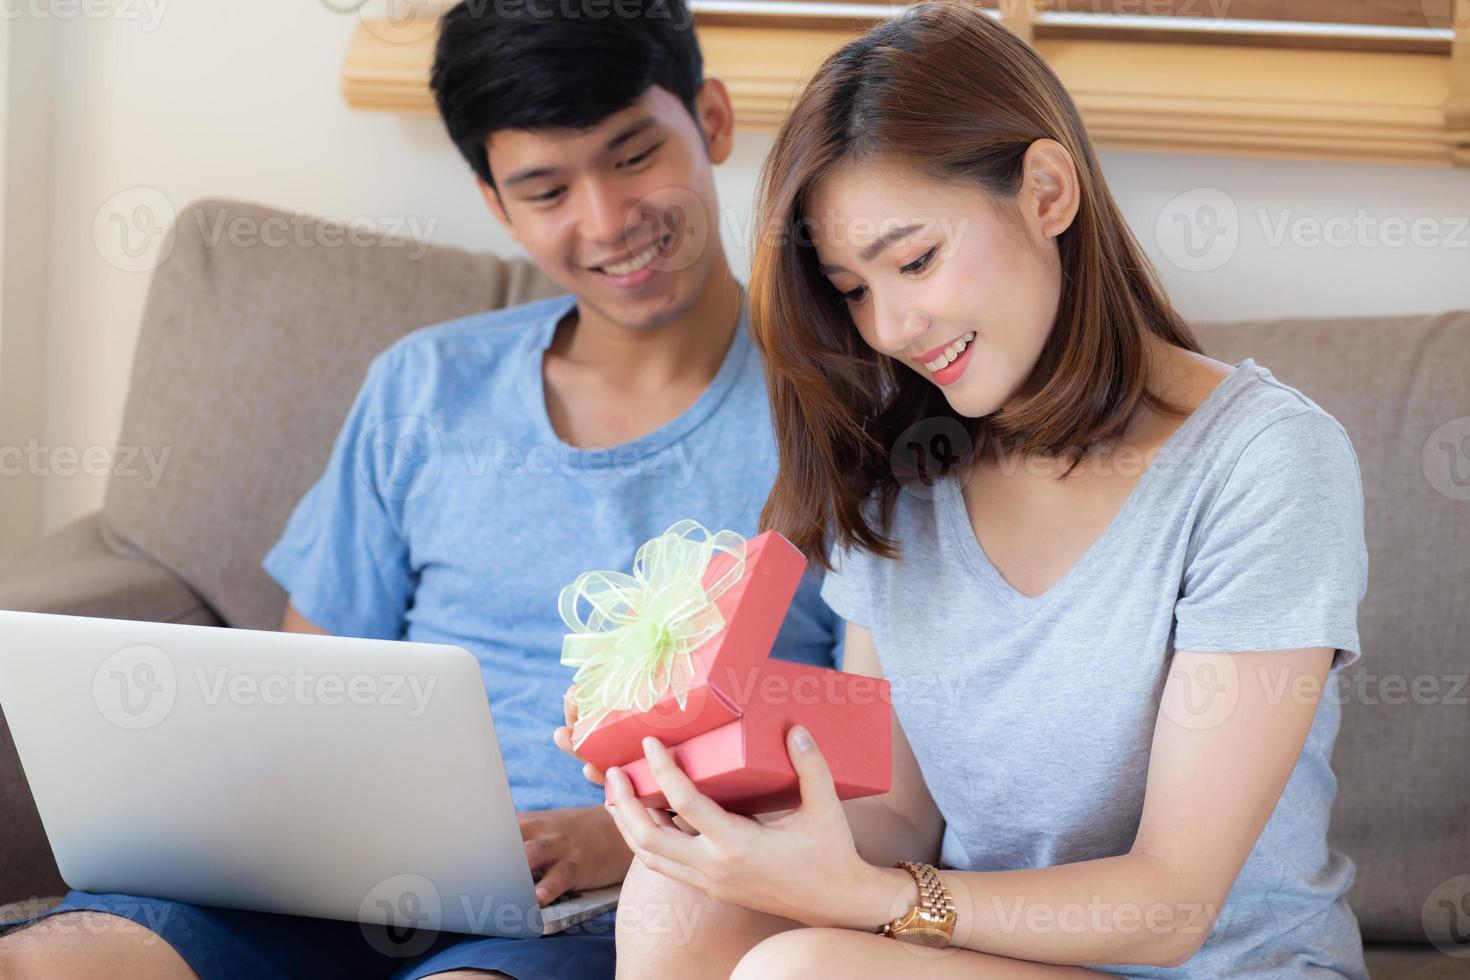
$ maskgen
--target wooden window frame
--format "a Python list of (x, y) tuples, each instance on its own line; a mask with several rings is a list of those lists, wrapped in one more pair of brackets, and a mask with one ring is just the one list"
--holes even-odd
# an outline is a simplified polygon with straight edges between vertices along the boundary
[[(1096, 144), (1101, 148), (1435, 166), (1470, 166), (1470, 0), (1454, 0), (1454, 28), (1400, 25), (1327, 25), (1224, 18), (1206, 23), (1181, 23), (1189, 18), (1131, 17), (1036, 8), (1025, 0), (1003, 0), (988, 12), (1023, 37), (1047, 60), (1070, 91)], [(899, 4), (808, 0), (797, 14), (781, 0), (695, 0), (696, 23), (709, 75), (723, 78), (731, 92), (740, 129), (770, 132), (780, 125), (801, 86), (825, 56)], [(432, 24), (367, 20), (358, 23), (342, 71), (342, 90), (350, 106), (365, 110), (422, 113), (435, 111), (427, 83), (434, 33)]]

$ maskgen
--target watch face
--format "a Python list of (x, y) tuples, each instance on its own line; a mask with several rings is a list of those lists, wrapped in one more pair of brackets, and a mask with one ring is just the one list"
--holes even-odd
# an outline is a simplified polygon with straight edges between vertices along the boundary
[(949, 938), (943, 931), (921, 927), (908, 930), (897, 936), (901, 941), (933, 947), (942, 947), (948, 944)]

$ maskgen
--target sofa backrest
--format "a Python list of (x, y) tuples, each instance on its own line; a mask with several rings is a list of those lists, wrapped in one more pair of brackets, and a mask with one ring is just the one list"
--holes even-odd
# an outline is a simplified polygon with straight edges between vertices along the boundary
[(182, 210), (174, 226), (172, 250), (152, 276), (118, 445), (168, 453), (158, 484), (144, 465), (109, 480), (104, 507), (104, 533), (115, 546), (139, 549), (190, 585), (226, 626), (279, 629), (288, 597), (259, 565), (279, 537), (296, 503), (323, 472), (333, 444), (373, 356), (413, 329), (465, 315), (553, 296), (561, 291), (528, 262), (358, 233), (357, 244), (317, 219), (233, 201), (205, 200)]
[(1232, 364), (1248, 356), (1335, 416), (1350, 435), (1362, 472), (1369, 567), (1367, 592), (1358, 614), (1363, 658), (1339, 674), (1342, 723), (1332, 762), (1339, 784), (1329, 841), (1356, 861), (1357, 878), (1349, 897), (1367, 940), (1423, 941), (1426, 929), (1448, 928), (1441, 909), (1429, 906), (1439, 885), (1470, 871), (1470, 701), (1470, 383), (1470, 311), (1442, 315), (1284, 320), (1195, 325), (1207, 354)]
[[(324, 241), (312, 219), (237, 202), (204, 201), (180, 213), (171, 254), (153, 275), (119, 444), (170, 451), (161, 482), (114, 475), (103, 508), (104, 531), (116, 546), (140, 550), (187, 582), (228, 626), (277, 629), (288, 599), (259, 566), (302, 494), (318, 478), (371, 358), (409, 330), (454, 317), (555, 295), (560, 290), (526, 262), (383, 239), (369, 246), (277, 247), (210, 233), (240, 220), (248, 230), (291, 221), (289, 241)], [(1359, 623), (1365, 657), (1343, 674), (1343, 724), (1333, 759), (1340, 783), (1330, 840), (1359, 866), (1351, 900), (1368, 940), (1423, 940), (1422, 910), (1437, 884), (1470, 870), (1470, 771), (1462, 757), (1470, 738), (1470, 479), (1470, 314), (1198, 324), (1196, 332), (1209, 355), (1233, 363), (1249, 356), (1313, 399), (1346, 426), (1363, 471), (1370, 572)]]

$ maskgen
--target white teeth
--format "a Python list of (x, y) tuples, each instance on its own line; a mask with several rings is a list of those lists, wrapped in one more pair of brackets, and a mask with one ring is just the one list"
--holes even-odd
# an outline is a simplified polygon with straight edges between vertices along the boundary
[(925, 364), (926, 369), (932, 373), (941, 370), (956, 359), (968, 346), (974, 339), (976, 335), (974, 331), (970, 331), (950, 345), (935, 359)]
[(603, 271), (613, 276), (626, 276), (638, 272), (649, 264), (657, 255), (665, 240), (660, 240), (647, 248), (646, 250), (627, 262), (603, 267)]

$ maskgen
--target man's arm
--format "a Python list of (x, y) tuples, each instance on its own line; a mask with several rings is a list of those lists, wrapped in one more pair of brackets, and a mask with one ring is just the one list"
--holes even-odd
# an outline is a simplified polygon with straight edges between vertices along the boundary
[[(536, 892), (540, 904), (549, 904), (568, 890), (592, 888), (618, 883), (626, 875), (632, 856), (605, 807), (598, 806), (550, 810), (518, 814), (529, 865), (538, 876)], [(289, 602), (280, 631), (324, 635), (330, 635), (298, 612)]]
[(281, 629), (282, 632), (293, 632), (320, 635), (327, 635), (327, 632), (302, 616), (289, 601)]

